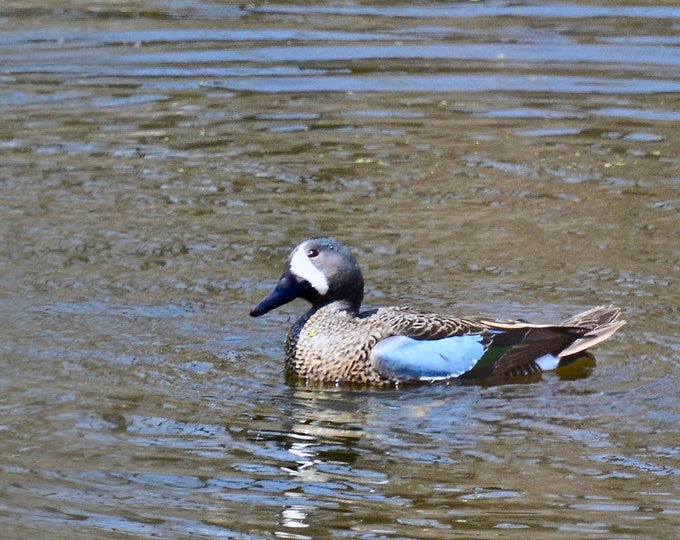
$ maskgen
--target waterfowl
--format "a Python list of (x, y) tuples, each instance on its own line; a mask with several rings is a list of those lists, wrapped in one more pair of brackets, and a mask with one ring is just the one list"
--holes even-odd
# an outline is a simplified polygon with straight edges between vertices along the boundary
[(292, 326), (285, 343), (285, 365), (289, 373), (313, 382), (380, 384), (540, 373), (563, 365), (614, 334), (626, 322), (619, 319), (620, 309), (613, 307), (596, 307), (568, 319), (558, 325), (531, 324), (521, 320), (501, 320), (477, 316), (460, 318), (432, 313), (408, 307), (385, 307), (360, 311), (364, 293), (364, 281), (358, 264), (347, 247), (333, 238), (320, 237), (302, 241), (290, 254), (285, 269), (274, 290), (250, 311), (251, 316), (258, 317), (297, 298), (303, 298), (311, 303), (311, 308)]

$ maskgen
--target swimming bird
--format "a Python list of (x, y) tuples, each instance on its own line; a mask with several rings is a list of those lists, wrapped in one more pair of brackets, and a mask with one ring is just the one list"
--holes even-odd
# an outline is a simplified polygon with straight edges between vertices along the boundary
[(521, 320), (502, 320), (480, 316), (456, 317), (437, 314), (409, 307), (385, 307), (360, 311), (364, 293), (364, 283), (360, 267), (348, 248), (333, 238), (320, 237), (305, 240), (292, 250), (276, 288), (250, 311), (251, 316), (258, 317), (297, 298), (302, 298), (311, 303), (311, 307), (292, 327), (285, 342), (285, 364), (288, 372), (309, 382), (381, 384), (533, 374), (556, 368), (584, 354), (586, 350), (613, 335), (626, 322), (619, 319), (620, 309), (613, 307), (596, 307), (568, 319), (558, 325), (531, 324)]

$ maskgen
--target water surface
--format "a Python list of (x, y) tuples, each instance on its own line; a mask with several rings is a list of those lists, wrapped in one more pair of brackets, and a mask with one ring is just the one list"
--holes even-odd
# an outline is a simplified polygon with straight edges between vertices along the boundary
[[(674, 538), (680, 521), (679, 446), (679, 268), (680, 10), (671, 2), (647, 5), (507, 2), (340, 3), (278, 2), (243, 4), (204, 1), (7, 3), (0, 6), (0, 113), (0, 209), (1, 418), (0, 521), (7, 538), (449, 538)], [(598, 349), (596, 364), (503, 385), (439, 385), (390, 390), (309, 388), (284, 381), (281, 343), (292, 322), (307, 308), (300, 301), (254, 321), (246, 313), (274, 285), (288, 251), (303, 237), (332, 233), (353, 247), (367, 281), (366, 305), (405, 303), (451, 313), (481, 313), (554, 322), (596, 304), (620, 304), (629, 325)]]

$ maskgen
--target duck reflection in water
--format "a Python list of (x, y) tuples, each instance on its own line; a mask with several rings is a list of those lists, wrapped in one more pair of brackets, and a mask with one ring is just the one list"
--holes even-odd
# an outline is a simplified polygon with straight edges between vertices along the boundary
[(336, 507), (339, 500), (344, 500), (352, 489), (348, 484), (356, 474), (354, 469), (359, 453), (355, 447), (364, 435), (363, 425), (366, 421), (366, 410), (360, 396), (333, 391), (323, 392), (301, 389), (292, 389), (290, 423), (285, 430), (274, 435), (276, 442), (292, 456), (290, 461), (280, 467), (295, 482), (295, 487), (286, 491), (285, 496), (289, 499), (281, 510), (280, 524), (285, 529), (276, 533), (277, 537), (303, 539), (316, 537), (300, 534), (303, 530), (314, 526), (309, 516), (322, 507)]

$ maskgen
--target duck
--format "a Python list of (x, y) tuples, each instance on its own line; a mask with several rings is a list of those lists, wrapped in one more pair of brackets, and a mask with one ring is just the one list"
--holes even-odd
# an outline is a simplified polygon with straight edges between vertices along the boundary
[(621, 309), (611, 306), (598, 306), (572, 317), (557, 325), (532, 324), (520, 319), (499, 319), (482, 316), (455, 317), (404, 306), (385, 307), (363, 310), (364, 282), (359, 265), (347, 246), (331, 237), (315, 237), (303, 241), (292, 250), (274, 290), (252, 308), (250, 316), (259, 317), (298, 298), (309, 301), (311, 308), (294, 323), (285, 340), (284, 357), (286, 373), (309, 383), (380, 385), (531, 375), (558, 368), (588, 353), (588, 349), (612, 336), (626, 322), (619, 319)]

